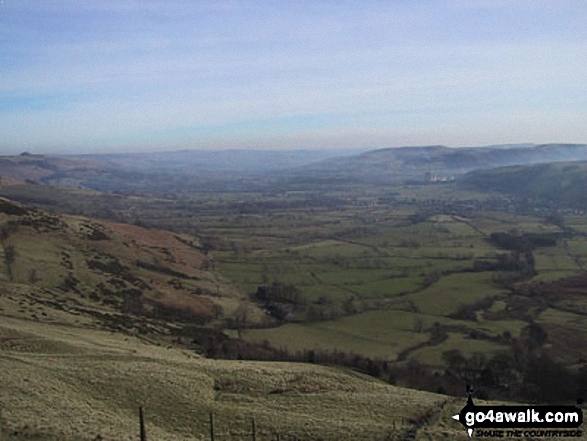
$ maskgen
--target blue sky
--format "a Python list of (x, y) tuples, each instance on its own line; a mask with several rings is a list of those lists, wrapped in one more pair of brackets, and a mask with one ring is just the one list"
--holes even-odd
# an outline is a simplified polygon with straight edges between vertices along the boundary
[(136, 151), (245, 148), (266, 149), (316, 148), (374, 148), (408, 145), (442, 144), (456, 146), (524, 142), (587, 142), (587, 3), (583, 0), (392, 0), (371, 1), (140, 0), (3, 0), (0, 5), (0, 153), (9, 154), (27, 150), (38, 153)]

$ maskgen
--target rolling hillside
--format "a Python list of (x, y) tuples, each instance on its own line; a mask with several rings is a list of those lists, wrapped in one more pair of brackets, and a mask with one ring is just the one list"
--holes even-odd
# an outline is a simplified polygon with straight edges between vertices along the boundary
[(464, 437), (462, 426), (449, 418), (463, 406), (463, 400), (399, 388), (347, 371), (305, 364), (207, 360), (188, 351), (162, 346), (137, 338), (71, 323), (55, 324), (3, 317), (0, 327), (0, 368), (3, 373), (0, 401), (2, 439), (15, 440), (87, 441), (94, 440), (137, 440), (139, 432), (138, 407), (145, 407), (148, 440), (209, 440), (209, 413), (214, 411), (216, 439), (251, 440), (251, 419), (255, 419), (259, 440), (282, 439), (315, 440), (379, 440), (404, 439), (419, 432), (423, 440)]
[(426, 439), (453, 438), (463, 433), (461, 426), (448, 417), (461, 409), (463, 400), (399, 388), (351, 371), (306, 364), (208, 360), (183, 346), (175, 344), (174, 330), (196, 324), (205, 327), (224, 317), (238, 303), (240, 293), (204, 266), (205, 258), (193, 238), (127, 225), (98, 221), (83, 217), (51, 214), (0, 198), (0, 227), (3, 262), (0, 283), (0, 369), (3, 373), (0, 397), (0, 438), (10, 440), (129, 440), (138, 438), (138, 406), (145, 407), (149, 440), (201, 440), (209, 436), (209, 413), (214, 412), (218, 439), (248, 439), (253, 417), (259, 430), (257, 439), (301, 439), (305, 440), (402, 439), (420, 434)]

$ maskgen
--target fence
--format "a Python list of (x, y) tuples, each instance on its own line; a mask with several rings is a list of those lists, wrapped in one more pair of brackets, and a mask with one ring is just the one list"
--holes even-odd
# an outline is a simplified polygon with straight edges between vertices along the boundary
[[(255, 419), (251, 419), (249, 430), (231, 430), (227, 432), (218, 432), (216, 424), (215, 415), (212, 411), (209, 415), (209, 441), (234, 441), (238, 440), (265, 441), (303, 441), (294, 434), (281, 434), (275, 431), (259, 428)], [(145, 425), (145, 416), (143, 408), (139, 407), (140, 434), (140, 441), (147, 441), (147, 435)]]
[[(234, 428), (228, 430), (220, 431), (218, 429), (214, 413), (210, 411), (208, 423), (208, 435), (203, 438), (206, 441), (304, 441), (304, 439), (294, 434), (288, 433), (284, 434), (267, 428), (259, 427), (255, 418), (251, 418), (250, 423), (247, 430)], [(396, 440), (413, 439), (412, 432), (418, 429), (418, 422), (402, 420), (396, 429), (396, 423), (393, 422), (386, 434), (376, 438), (376, 441), (387, 441)], [(149, 440), (146, 428), (146, 423), (145, 412), (143, 407), (139, 407), (139, 419), (140, 441), (145, 441)], [(3, 431), (2, 409), (0, 409), (0, 441), (13, 438), (10, 434)], [(103, 440), (99, 434), (94, 440)], [(20, 434), (15, 439), (21, 440)], [(158, 441), (155, 439), (150, 439), (150, 441)]]

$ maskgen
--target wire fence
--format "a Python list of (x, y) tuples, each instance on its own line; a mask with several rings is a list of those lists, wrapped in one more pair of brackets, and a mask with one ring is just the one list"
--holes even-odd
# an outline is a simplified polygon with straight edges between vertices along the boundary
[[(276, 431), (260, 428), (254, 418), (251, 419), (249, 428), (248, 430), (236, 429), (231, 429), (222, 431), (218, 429), (215, 415), (212, 411), (209, 415), (209, 441), (234, 441), (238, 440), (265, 441), (303, 441), (298, 436), (291, 434), (282, 434)], [(147, 441), (148, 437), (145, 425), (145, 415), (143, 407), (139, 407), (140, 441)]]
[[(208, 423), (208, 433), (204, 440), (209, 441), (304, 441), (304, 439), (295, 434), (287, 433), (281, 433), (273, 429), (264, 428), (259, 426), (255, 418), (251, 418), (248, 429), (238, 428), (220, 428), (214, 413), (210, 411)], [(389, 441), (410, 438), (409, 434), (412, 424), (405, 425), (407, 421), (405, 421), (397, 428), (394, 422), (387, 432), (377, 439), (377, 441)], [(148, 438), (145, 427), (145, 415), (142, 407), (139, 408), (140, 430), (140, 441), (147, 441)]]
[[(240, 423), (238, 427), (230, 422), (224, 422), (219, 425), (214, 412), (208, 413), (208, 421), (204, 421), (205, 429), (201, 431), (198, 439), (202, 441), (308, 441), (308, 439), (292, 433), (284, 433), (271, 428), (260, 426), (255, 418), (251, 418), (248, 424), (244, 424)], [(391, 424), (386, 432), (374, 438), (369, 438), (375, 441), (391, 441), (409, 439), (414, 439), (419, 425), (417, 422), (402, 418), (401, 422)], [(145, 411), (143, 407), (139, 407), (139, 431), (140, 441), (158, 441), (154, 438), (150, 438), (147, 429)], [(6, 432), (3, 427), (2, 410), (0, 408), (0, 441), (9, 440), (21, 440), (21, 434)], [(98, 435), (93, 441), (103, 441), (102, 435)]]

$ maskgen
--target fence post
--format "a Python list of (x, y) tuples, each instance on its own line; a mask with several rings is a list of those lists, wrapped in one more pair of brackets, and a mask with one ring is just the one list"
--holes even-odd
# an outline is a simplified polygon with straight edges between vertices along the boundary
[(255, 441), (257, 440), (256, 433), (256, 427), (255, 420), (253, 417), (252, 422), (252, 440)]
[(143, 407), (139, 407), (140, 427), (140, 440), (143, 441), (147, 441), (145, 426), (144, 415)]
[(214, 424), (214, 413), (212, 412), (210, 412), (210, 437), (211, 441), (215, 441)]

